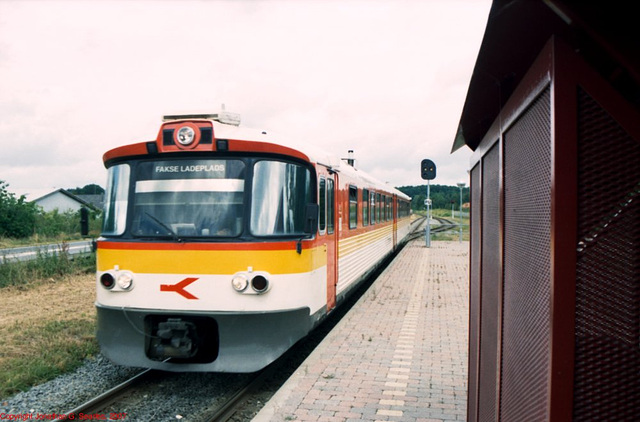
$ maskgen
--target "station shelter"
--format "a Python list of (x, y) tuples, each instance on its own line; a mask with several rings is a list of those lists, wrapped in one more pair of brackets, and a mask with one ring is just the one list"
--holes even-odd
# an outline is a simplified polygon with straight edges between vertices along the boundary
[(471, 198), (469, 372), (468, 421), (636, 421), (640, 414), (640, 39), (633, 1), (494, 0), (468, 91), (452, 150), (467, 146), (474, 151), (470, 164)]

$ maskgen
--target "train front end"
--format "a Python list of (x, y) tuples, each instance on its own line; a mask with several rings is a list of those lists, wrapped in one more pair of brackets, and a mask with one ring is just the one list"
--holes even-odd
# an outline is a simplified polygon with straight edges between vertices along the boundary
[(106, 153), (104, 159), (108, 177), (103, 232), (97, 244), (97, 288), (98, 338), (103, 354), (118, 364), (174, 371), (251, 372), (268, 365), (307, 333), (326, 311), (326, 251), (314, 244), (317, 223), (316, 176), (308, 157), (299, 151), (260, 139), (260, 132), (250, 134), (214, 115), (171, 119), (163, 124), (155, 141), (120, 147)]

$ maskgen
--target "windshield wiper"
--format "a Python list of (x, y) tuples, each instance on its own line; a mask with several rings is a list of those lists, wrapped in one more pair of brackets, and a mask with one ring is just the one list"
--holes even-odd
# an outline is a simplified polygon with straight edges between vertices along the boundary
[(174, 231), (171, 227), (153, 215), (147, 212), (143, 213), (147, 216), (164, 229), (168, 232), (175, 241), (179, 242), (183, 241), (180, 238)]

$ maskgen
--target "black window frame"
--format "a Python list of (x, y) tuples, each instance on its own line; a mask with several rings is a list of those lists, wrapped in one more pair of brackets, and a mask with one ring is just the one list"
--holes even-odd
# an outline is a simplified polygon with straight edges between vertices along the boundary
[(319, 215), (318, 218), (318, 229), (320, 234), (325, 234), (327, 229), (327, 183), (325, 177), (321, 176), (319, 179), (318, 196)]
[(353, 229), (357, 228), (358, 222), (358, 190), (357, 186), (349, 185), (348, 189), (349, 215), (349, 229)]
[(335, 182), (332, 178), (328, 178), (327, 181), (327, 234), (335, 234)]
[(362, 222), (363, 226), (368, 226), (370, 221), (369, 212), (370, 207), (369, 206), (369, 190), (364, 188), (362, 190)]

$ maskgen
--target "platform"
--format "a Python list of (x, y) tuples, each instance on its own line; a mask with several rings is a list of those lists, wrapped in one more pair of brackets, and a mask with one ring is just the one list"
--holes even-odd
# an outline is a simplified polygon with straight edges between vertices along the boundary
[(405, 421), (413, 422), (466, 421), (468, 340), (468, 243), (433, 241), (430, 248), (425, 247), (424, 242), (417, 240), (407, 245), (340, 322), (271, 399), (252, 421), (259, 422), (288, 421)]

